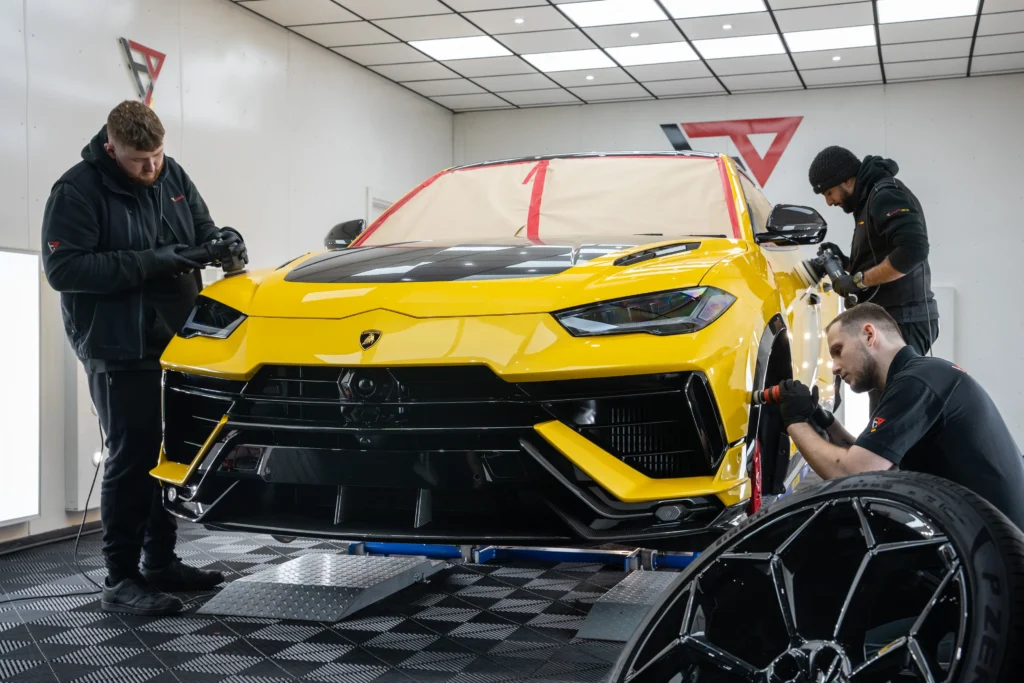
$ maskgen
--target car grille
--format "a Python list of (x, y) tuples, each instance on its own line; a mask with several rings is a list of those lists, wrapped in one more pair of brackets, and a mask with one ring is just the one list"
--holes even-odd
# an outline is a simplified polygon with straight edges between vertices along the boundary
[(189, 463), (215, 424), (228, 413), (232, 429), (259, 431), (262, 441), (291, 446), (340, 450), (434, 453), (517, 453), (520, 438), (533, 434), (533, 425), (558, 419), (624, 462), (653, 479), (713, 475), (725, 451), (725, 440), (710, 389), (701, 373), (673, 373), (594, 379), (520, 383), (505, 382), (485, 366), (355, 368), (292, 366), (264, 366), (249, 382), (236, 382), (171, 372), (166, 373), (165, 412), (168, 427), (164, 445), (169, 460)]

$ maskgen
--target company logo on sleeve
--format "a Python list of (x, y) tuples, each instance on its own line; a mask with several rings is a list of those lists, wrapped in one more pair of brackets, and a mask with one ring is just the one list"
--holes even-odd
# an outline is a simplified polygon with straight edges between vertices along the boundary
[(875, 432), (886, 420), (885, 418), (875, 417), (872, 422), (870, 432)]
[[(741, 167), (748, 168), (761, 186), (765, 186), (800, 124), (803, 116), (790, 117), (667, 124), (661, 126), (676, 151), (693, 150), (687, 138), (701, 138), (728, 137), (739, 152), (740, 157), (733, 157)], [(757, 152), (749, 136), (758, 134), (774, 134), (775, 138), (763, 157)]]
[[(166, 58), (165, 54), (125, 38), (118, 39), (135, 81), (138, 96), (147, 106), (151, 105), (154, 88)], [(141, 55), (141, 61), (136, 58), (136, 54)]]

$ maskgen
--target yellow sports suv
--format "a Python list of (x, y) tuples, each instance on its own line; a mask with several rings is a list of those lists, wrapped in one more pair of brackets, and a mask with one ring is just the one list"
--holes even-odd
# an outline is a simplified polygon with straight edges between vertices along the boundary
[(284, 535), (424, 542), (573, 545), (638, 542), (652, 548), (697, 549), (759, 507), (763, 493), (782, 493), (794, 469), (776, 406), (752, 406), (751, 391), (794, 376), (831, 397), (831, 372), (821, 331), (837, 310), (838, 296), (802, 272), (800, 245), (820, 242), (827, 229), (819, 214), (803, 206), (773, 206), (728, 156), (690, 152), (591, 154), (534, 157), (449, 168), (424, 181), (365, 228), (357, 220), (335, 227), (323, 249), (274, 268), (230, 276), (206, 288), (184, 327), (164, 353), (164, 440), (153, 475), (162, 482), (166, 508), (181, 517), (224, 528)]

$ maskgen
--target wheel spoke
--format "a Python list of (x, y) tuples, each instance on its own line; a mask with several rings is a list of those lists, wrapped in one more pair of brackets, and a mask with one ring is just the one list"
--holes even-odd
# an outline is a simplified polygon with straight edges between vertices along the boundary
[(909, 635), (912, 637), (916, 637), (930, 613), (939, 600), (946, 589), (950, 582), (959, 570), (959, 561), (955, 560), (953, 565), (946, 574), (911, 628)]
[(875, 655), (853, 670), (850, 676), (851, 680), (855, 680), (862, 674), (868, 674), (879, 662), (895, 653), (900, 652), (906, 645), (909, 639), (905, 636), (903, 636), (887, 645), (878, 651)]
[(910, 638), (908, 642), (911, 656), (918, 668), (926, 683), (936, 683), (935, 679), (926, 660), (925, 656), (916, 639)]
[(684, 612), (683, 619), (680, 630), (680, 636), (685, 636), (689, 634), (692, 621), (696, 593), (699, 587), (699, 578), (690, 583), (688, 590), (687, 603)]
[(742, 560), (768, 562), (772, 561), (773, 555), (770, 553), (725, 553), (720, 558), (724, 560)]
[(831, 507), (834, 503), (830, 501), (824, 504), (820, 505), (808, 519), (782, 543), (776, 551), (775, 555), (782, 555), (789, 546), (811, 525), (827, 508)]
[(684, 647), (689, 649), (699, 656), (715, 665), (721, 670), (742, 677), (746, 680), (753, 682), (758, 680), (760, 671), (744, 661), (701, 638), (689, 636), (683, 638), (681, 642)]
[(642, 667), (638, 670), (632, 672), (626, 677), (627, 682), (641, 677), (652, 668), (661, 664), (664, 660), (672, 655), (673, 651), (679, 647), (680, 640), (673, 640)]
[(934, 546), (939, 546), (948, 543), (948, 539), (944, 536), (940, 536), (935, 538), (915, 541), (896, 542), (878, 545), (873, 551), (874, 554), (878, 554)]
[(860, 586), (861, 581), (873, 556), (873, 550), (865, 554), (849, 588), (833, 632), (833, 638), (838, 638), (843, 625), (856, 593)]
[(861, 523), (862, 531), (866, 543), (869, 550), (874, 548), (876, 544), (875, 538), (860, 500), (854, 499), (853, 504)]
[(795, 605), (793, 599), (792, 575), (785, 567), (780, 558), (774, 557), (771, 562), (771, 573), (779, 604), (788, 635), (791, 641), (795, 640), (798, 636)]

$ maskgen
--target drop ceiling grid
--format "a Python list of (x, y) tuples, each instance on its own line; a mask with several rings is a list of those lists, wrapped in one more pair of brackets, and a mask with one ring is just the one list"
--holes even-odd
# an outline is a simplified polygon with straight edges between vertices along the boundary
[[(597, 6), (588, 0), (233, 0), (239, 5), (454, 112), (664, 98), (786, 90), (905, 81), (922, 77), (957, 78), (996, 72), (1024, 71), (1024, 0), (980, 0), (972, 15), (876, 24), (887, 0), (764, 0), (764, 9), (723, 14), (724, 0), (685, 3), (678, 0), (606, 0), (641, 14), (636, 22), (592, 25), (575, 5)], [(488, 43), (494, 54), (466, 59), (429, 55), (438, 48), (427, 41), (463, 38)], [(569, 51), (590, 59), (594, 69), (542, 70), (530, 63), (531, 55)], [(813, 33), (859, 27), (878, 38), (869, 45), (849, 39), (849, 33)], [(744, 55), (741, 49), (753, 39), (760, 42), (762, 54)], [(741, 52), (736, 56), (709, 59), (704, 54), (724, 49)], [(699, 8), (686, 16), (672, 17), (673, 8)], [(670, 49), (681, 62), (650, 53)]]

